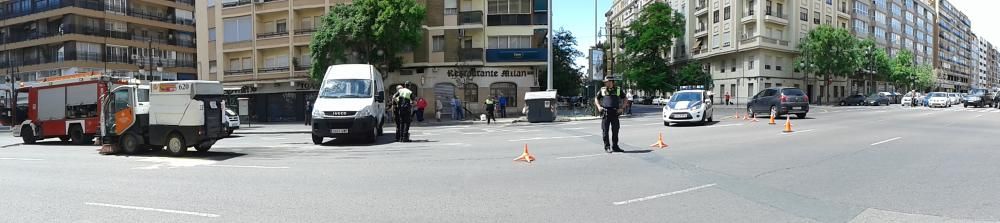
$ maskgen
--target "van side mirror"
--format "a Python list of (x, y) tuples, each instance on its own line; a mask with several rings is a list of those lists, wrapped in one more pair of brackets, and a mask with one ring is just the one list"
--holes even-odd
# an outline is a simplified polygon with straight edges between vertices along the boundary
[(378, 92), (375, 97), (375, 101), (378, 102), (384, 102), (384, 96), (385, 92), (384, 91), (382, 92)]

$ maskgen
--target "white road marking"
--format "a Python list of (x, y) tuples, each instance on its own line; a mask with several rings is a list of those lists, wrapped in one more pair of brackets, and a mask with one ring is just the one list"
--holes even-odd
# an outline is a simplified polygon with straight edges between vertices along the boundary
[(0, 160), (8, 160), (25, 161), (43, 161), (43, 159), (25, 158), (0, 158)]
[(581, 158), (590, 157), (604, 155), (606, 154), (591, 154), (589, 155), (572, 156), (566, 157), (558, 157), (555, 159), (570, 159)]
[(693, 191), (710, 187), (717, 185), (713, 183), (714, 184), (708, 184), (681, 190), (667, 193), (663, 193), (634, 199), (612, 203), (615, 205), (621, 205), (638, 202), (654, 199), (662, 197), (674, 195)]
[(724, 127), (733, 126), (741, 126), (745, 124), (726, 124), (724, 125), (716, 125), (708, 126), (708, 128)]
[(267, 169), (287, 169), (290, 167), (278, 166), (253, 166), (233, 165), (217, 165), (214, 164), (210, 165), (205, 165), (207, 166), (218, 167), (222, 167), (241, 168), (248, 168)]
[(566, 130), (574, 130), (587, 129), (583, 127), (578, 127), (576, 128), (563, 128)]
[(974, 117), (974, 118), (978, 118), (983, 116), (986, 114), (983, 114), (979, 115)]
[(815, 129), (809, 129), (805, 130), (802, 130), (790, 132), (783, 132), (780, 134), (788, 134), (803, 133), (808, 132), (815, 131)]
[(543, 140), (552, 139), (559, 139), (578, 138), (589, 137), (593, 135), (582, 135), (580, 136), (573, 136), (553, 137), (543, 137), (527, 138), (523, 139), (507, 140), (511, 142), (522, 141)]
[(87, 202), (86, 205), (98, 206), (118, 208), (125, 209), (139, 210), (148, 211), (153, 211), (166, 213), (179, 214), (192, 215), (206, 217), (215, 218), (221, 216), (217, 214), (204, 213), (185, 211), (174, 210), (153, 208), (122, 205), (99, 203)]
[(903, 138), (901, 137), (896, 137), (894, 138), (893, 138), (886, 140), (878, 142), (871, 144), (869, 145), (873, 146), (889, 142)]

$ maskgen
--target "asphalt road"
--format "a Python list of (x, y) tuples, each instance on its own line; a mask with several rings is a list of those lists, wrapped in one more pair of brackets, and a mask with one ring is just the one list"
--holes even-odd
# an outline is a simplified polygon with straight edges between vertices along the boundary
[[(392, 143), (390, 132), (375, 145), (361, 145), (334, 140), (322, 145), (312, 145), (307, 134), (249, 135), (223, 140), (210, 152), (177, 159), (156, 152), (135, 156), (98, 156), (95, 146), (71, 146), (47, 139), (39, 145), (19, 145), (14, 137), (0, 137), (0, 169), (0, 221), (5, 222), (881, 222), (1000, 221), (1000, 147), (996, 147), (1000, 115), (999, 109), (942, 109), (896, 107), (814, 107), (807, 120), (792, 119), (794, 133), (783, 135), (781, 125), (768, 126), (766, 118), (753, 122), (732, 119), (733, 109), (717, 109), (715, 124), (663, 127), (656, 107), (639, 108), (637, 117), (622, 120), (621, 142), (627, 153), (605, 154), (601, 147), (599, 121), (540, 124), (481, 125), (415, 128), (412, 133), (416, 143)], [(531, 164), (512, 161), (526, 144), (537, 160)], [(661, 132), (669, 148), (649, 148)]]

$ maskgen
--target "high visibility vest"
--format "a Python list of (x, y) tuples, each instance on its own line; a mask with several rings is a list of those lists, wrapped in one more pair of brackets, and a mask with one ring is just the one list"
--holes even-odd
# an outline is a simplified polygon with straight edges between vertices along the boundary
[(621, 89), (617, 87), (610, 91), (606, 88), (602, 87), (600, 92), (601, 98), (601, 106), (605, 108), (618, 108), (621, 104)]

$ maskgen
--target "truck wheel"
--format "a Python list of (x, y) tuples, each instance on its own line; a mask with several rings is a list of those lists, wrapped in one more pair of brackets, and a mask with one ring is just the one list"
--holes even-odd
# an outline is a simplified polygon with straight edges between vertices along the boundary
[(34, 133), (31, 127), (29, 126), (23, 126), (21, 130), (21, 134), (22, 140), (24, 144), (35, 144), (37, 139), (35, 138)]
[(187, 147), (183, 137), (176, 133), (173, 133), (168, 136), (167, 143), (166, 147), (168, 151), (173, 156), (183, 156), (187, 151)]
[(140, 152), (139, 143), (137, 137), (133, 134), (126, 134), (121, 137), (120, 142), (120, 149), (127, 154), (135, 154)]
[(317, 145), (322, 144), (323, 142), (323, 137), (318, 136), (314, 135), (312, 135), (312, 142)]
[(70, 127), (70, 137), (73, 144), (81, 145), (85, 145), (91, 143), (89, 137), (85, 136), (85, 135), (81, 127), (77, 125), (73, 125), (75, 126)]

